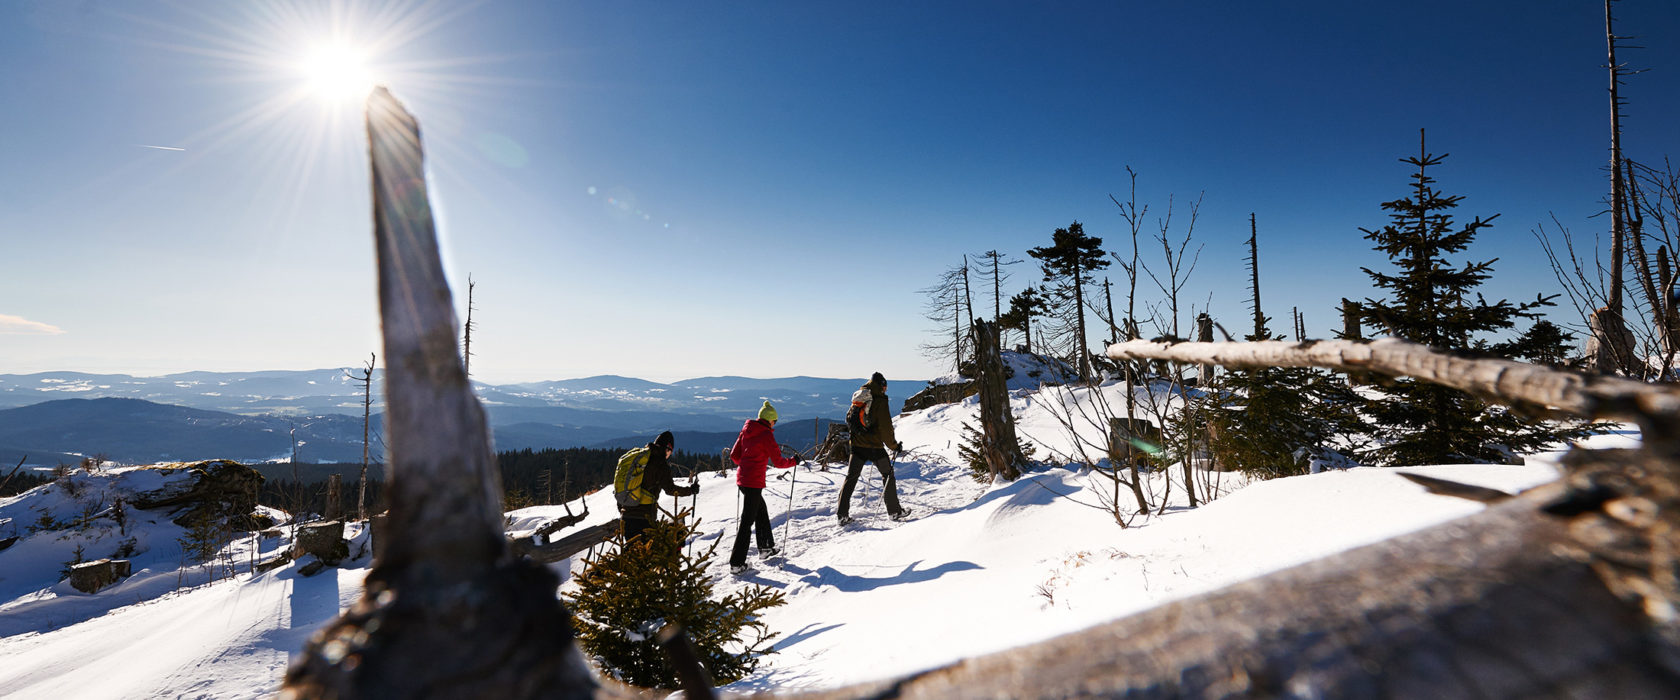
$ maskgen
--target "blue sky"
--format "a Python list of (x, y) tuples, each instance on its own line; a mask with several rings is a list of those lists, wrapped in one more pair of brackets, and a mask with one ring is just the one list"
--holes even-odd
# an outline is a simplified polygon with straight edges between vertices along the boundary
[[(1205, 247), (1185, 295), (1234, 330), (1245, 326), (1243, 249), (1251, 211), (1259, 218), (1263, 300), (1278, 329), (1298, 306), (1316, 337), (1336, 328), (1338, 299), (1372, 294), (1361, 268), (1385, 263), (1357, 231), (1386, 223), (1378, 203), (1403, 197), (1421, 126), (1433, 152), (1453, 154), (1436, 174), (1444, 191), (1465, 196), (1460, 216), (1501, 214), (1470, 252), (1500, 259), (1488, 296), (1518, 298), (1559, 291), (1531, 233), (1554, 216), (1580, 236), (1603, 229), (1607, 121), (1601, 5), (1594, 2), (1463, 3), (819, 2), (159, 3), (68, 1), (0, 3), (0, 251), (0, 372), (298, 369), (357, 365), (378, 348), (364, 149), (354, 102), (313, 94), (300, 67), (313, 46), (340, 36), (423, 122), (449, 267), (463, 305), (468, 274), (477, 282), (473, 374), (494, 382), (613, 373), (665, 380), (706, 375), (930, 377), (943, 371), (917, 352), (930, 333), (918, 291), (967, 254), (996, 248), (1019, 259), (1075, 219), (1119, 252), (1123, 226), (1109, 195), (1125, 198), (1129, 165), (1153, 222), (1174, 198), (1178, 233), (1189, 201), (1203, 197), (1194, 239)], [(1680, 153), (1671, 116), (1680, 112), (1680, 7), (1655, 0), (1620, 2), (1621, 32), (1642, 37), (1624, 59), (1650, 71), (1630, 79), (1624, 148), (1647, 162)], [(1037, 281), (1031, 262), (1014, 267), (1014, 288)]]

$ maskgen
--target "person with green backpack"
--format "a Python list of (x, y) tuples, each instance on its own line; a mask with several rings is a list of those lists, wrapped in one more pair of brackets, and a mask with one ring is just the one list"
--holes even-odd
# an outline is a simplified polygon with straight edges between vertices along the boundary
[(622, 531), (626, 543), (637, 537), (653, 523), (658, 511), (656, 501), (661, 491), (679, 496), (698, 494), (698, 482), (686, 487), (674, 484), (668, 459), (674, 452), (674, 435), (665, 430), (646, 446), (634, 449), (621, 456), (615, 472), (614, 490), (616, 502), (621, 515)]

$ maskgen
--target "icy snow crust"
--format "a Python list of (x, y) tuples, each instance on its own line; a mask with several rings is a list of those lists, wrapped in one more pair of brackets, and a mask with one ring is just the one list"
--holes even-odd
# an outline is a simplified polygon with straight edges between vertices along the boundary
[[(736, 524), (737, 492), (730, 474), (700, 474), (701, 493), (681, 506), (697, 505), (701, 521), (696, 546), (721, 542), (711, 568), (720, 595), (747, 584), (765, 584), (787, 592), (787, 605), (768, 611), (764, 620), (781, 635), (759, 672), (729, 688), (744, 691), (824, 687), (894, 676), (1049, 638), (1224, 585), (1477, 512), (1479, 503), (1428, 494), (1388, 469), (1360, 468), (1248, 485), (1228, 474), (1219, 483), (1228, 495), (1194, 510), (1180, 507), (1122, 528), (1101, 504), (1113, 486), (1077, 467), (1038, 467), (1013, 483), (991, 486), (975, 483), (957, 457), (962, 423), (976, 419), (972, 400), (897, 417), (894, 425), (907, 450), (896, 470), (902, 500), (916, 515), (910, 522), (890, 521), (880, 501), (880, 478), (866, 467), (851, 509), (858, 522), (841, 529), (834, 518), (845, 466), (774, 470), (765, 493), (783, 559), (771, 565), (750, 557), (754, 570), (738, 578), (728, 574), (726, 561)], [(101, 532), (60, 539), (60, 533), (28, 533), (41, 512), (73, 516), (79, 507), (60, 485), (49, 485), (0, 502), (0, 540), (18, 534), (20, 541), (0, 554), (0, 694), (8, 698), (267, 697), (275, 692), (288, 658), (319, 627), (356, 599), (369, 562), (364, 558), (304, 579), (291, 566), (251, 576), (247, 562), (275, 554), (278, 543), (251, 537), (236, 541), (228, 555), (244, 572), (211, 583), (203, 566), (182, 570), (178, 538), (185, 534), (162, 513), (135, 512), (130, 533)], [(1101, 438), (1100, 426), (1081, 427), (1077, 439), (1049, 409), (1060, 391), (1078, 405), (1123, 405), (1127, 386), (1116, 381), (1097, 390), (1019, 387), (1011, 394), (1021, 433), (1043, 456), (1077, 457), (1079, 442)], [(108, 555), (126, 535), (137, 538), (133, 577), (94, 595), (82, 594), (56, 578), (77, 542), (91, 559)], [(1516, 492), (1555, 479), (1554, 454), (1518, 466), (1450, 465), (1407, 470)], [(151, 490), (170, 477), (155, 470), (128, 469), (82, 477), (84, 489)], [(527, 533), (566, 511), (558, 505), (510, 512), (510, 531)], [(603, 490), (570, 505), (574, 512), (588, 506), (587, 526), (616, 518), (611, 495)], [(1597, 438), (1594, 445), (1622, 446), (1635, 440), (1625, 434)], [(1166, 474), (1156, 474), (1150, 489), (1164, 491)], [(1176, 503), (1183, 505), (1182, 485), (1173, 485)], [(576, 563), (554, 565), (564, 575)]]

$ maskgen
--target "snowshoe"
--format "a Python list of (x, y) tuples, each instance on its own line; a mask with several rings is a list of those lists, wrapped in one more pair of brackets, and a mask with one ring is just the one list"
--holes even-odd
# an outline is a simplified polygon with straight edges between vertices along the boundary
[(897, 514), (890, 514), (890, 518), (895, 521), (903, 521), (910, 518), (910, 510), (906, 508), (900, 510)]
[(839, 526), (844, 527), (849, 525), (856, 521), (850, 516), (838, 516), (838, 522)]
[(739, 576), (752, 570), (750, 567), (744, 564), (740, 565), (731, 565), (730, 570), (731, 574)]
[(759, 558), (762, 560), (768, 560), (776, 558), (779, 556), (779, 549), (773, 546), (767, 549), (761, 549), (759, 553)]

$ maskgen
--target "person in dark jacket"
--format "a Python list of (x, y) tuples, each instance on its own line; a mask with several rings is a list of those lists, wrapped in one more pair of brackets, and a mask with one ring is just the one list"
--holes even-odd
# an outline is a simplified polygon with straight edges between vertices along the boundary
[(698, 493), (698, 483), (686, 487), (674, 484), (668, 459), (674, 451), (674, 437), (670, 431), (664, 431), (648, 446), (648, 462), (644, 470), (641, 485), (641, 490), (652, 495), (653, 502), (620, 508), (623, 534), (627, 542), (638, 536), (651, 525), (658, 513), (657, 498), (661, 492), (682, 496), (692, 495)]
[(734, 544), (729, 562), (732, 572), (739, 573), (746, 570), (746, 557), (749, 540), (756, 530), (758, 548), (761, 556), (766, 558), (777, 554), (767, 506), (762, 496), (768, 467), (789, 468), (799, 464), (798, 458), (784, 458), (773, 432), (778, 415), (773, 406), (765, 400), (757, 419), (746, 421), (730, 453), (731, 460), (737, 466), (736, 481), (742, 497), (743, 506)]
[(871, 428), (866, 432), (855, 432), (851, 436), (851, 455), (848, 472), (842, 487), (837, 512), (839, 523), (844, 526), (852, 521), (849, 512), (851, 498), (865, 462), (873, 462), (883, 477), (883, 500), (890, 516), (897, 521), (909, 515), (899, 502), (893, 463), (887, 449), (901, 453), (902, 445), (895, 437), (889, 400), (886, 394), (887, 380), (877, 371), (871, 378), (853, 397), (853, 403), (863, 403), (866, 418), (863, 422)]

